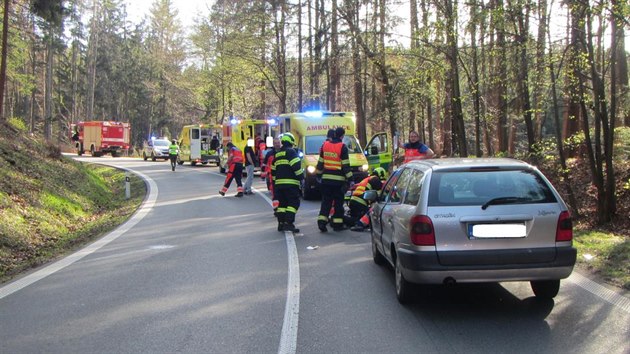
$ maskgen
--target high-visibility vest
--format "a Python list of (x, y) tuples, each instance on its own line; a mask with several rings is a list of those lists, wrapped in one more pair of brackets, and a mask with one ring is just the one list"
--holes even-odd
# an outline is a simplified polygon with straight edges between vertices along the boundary
[(372, 176), (370, 176), (365, 178), (360, 182), (356, 185), (354, 190), (352, 193), (351, 200), (367, 206), (367, 202), (363, 199), (363, 194), (364, 194), (366, 190), (368, 190), (372, 189), (372, 187), (370, 183)]
[(178, 153), (178, 145), (175, 144), (171, 144), (169, 147), (169, 155), (177, 155)]
[(243, 154), (241, 150), (234, 146), (231, 148), (230, 149), (231, 159), (231, 163), (243, 163), (244, 161), (244, 159)]
[[(426, 151), (424, 152), (420, 152), (420, 148), (409, 148), (405, 148), (404, 160), (403, 163), (405, 163), (416, 160), (426, 159), (427, 155)], [(421, 143), (420, 147), (423, 145)]]
[(340, 142), (334, 143), (327, 140), (323, 145), (322, 149), (323, 151), (323, 161), (325, 170), (338, 171), (342, 170), (341, 151), (344, 143)]

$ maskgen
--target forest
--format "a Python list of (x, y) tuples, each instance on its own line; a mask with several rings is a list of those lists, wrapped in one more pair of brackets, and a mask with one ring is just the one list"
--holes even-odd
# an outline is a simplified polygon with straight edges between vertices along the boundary
[[(0, 119), (21, 119), (31, 132), (58, 146), (68, 142), (70, 124), (82, 120), (119, 120), (132, 124), (132, 144), (138, 148), (152, 135), (176, 136), (183, 125), (194, 123), (221, 123), (232, 117), (264, 119), (283, 113), (310, 110), (355, 111), (359, 138), (364, 144), (373, 132), (385, 131), (404, 137), (413, 129), (440, 156), (504, 156), (524, 159), (552, 172), (575, 216), (590, 212), (579, 205), (584, 184), (593, 201), (592, 218), (598, 224), (608, 223), (619, 215), (619, 198), (628, 198), (630, 187), (628, 160), (630, 156), (630, 110), (626, 32), (629, 28), (630, 7), (627, 1), (611, 0), (536, 0), (307, 0), (209, 0), (206, 12), (191, 18), (181, 18), (172, 0), (154, 0), (146, 16), (138, 23), (131, 21), (124, 0), (2, 0), (2, 67), (0, 71)], [(404, 42), (398, 33), (401, 23), (407, 24)], [(402, 19), (392, 6), (407, 8)]]

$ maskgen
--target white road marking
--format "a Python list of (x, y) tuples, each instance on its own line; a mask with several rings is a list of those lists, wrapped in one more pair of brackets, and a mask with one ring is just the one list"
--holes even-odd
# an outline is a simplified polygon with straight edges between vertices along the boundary
[[(292, 232), (284, 231), (287, 246), (288, 260), (288, 271), (287, 294), (284, 318), (281, 334), (280, 344), (278, 350), (278, 354), (294, 354), (296, 351), (299, 314), (300, 284), (299, 262), (297, 249)], [(273, 201), (265, 194), (253, 188), (251, 189), (267, 201), (271, 207)]]
[(586, 290), (616, 307), (619, 308), (627, 313), (630, 313), (630, 299), (593, 281), (574, 271), (568, 279), (571, 282)]
[(35, 272), (0, 288), (0, 299), (1, 299), (22, 289), (74, 263), (104, 246), (124, 234), (146, 216), (154, 205), (159, 192), (156, 183), (146, 175), (135, 171), (129, 171), (141, 177), (147, 184), (149, 191), (148, 195), (138, 211), (126, 222), (102, 238), (80, 250), (58, 261)]

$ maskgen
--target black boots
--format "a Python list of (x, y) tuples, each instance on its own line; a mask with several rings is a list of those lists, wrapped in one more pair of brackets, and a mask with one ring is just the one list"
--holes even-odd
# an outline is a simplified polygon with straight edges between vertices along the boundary
[(294, 233), (298, 233), (300, 231), (298, 228), (297, 229), (293, 223), (285, 223), (284, 226), (283, 231), (289, 231)]
[(322, 220), (318, 220), (318, 227), (321, 232), (326, 232), (328, 231), (326, 226), (327, 222)]
[(297, 233), (301, 230), (297, 229), (293, 223), (279, 222), (278, 223), (278, 231), (282, 232), (287, 231)]

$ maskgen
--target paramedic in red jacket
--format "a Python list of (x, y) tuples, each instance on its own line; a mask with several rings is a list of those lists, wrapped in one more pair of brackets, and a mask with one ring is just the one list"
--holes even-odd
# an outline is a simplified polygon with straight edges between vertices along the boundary
[(244, 161), (243, 152), (235, 146), (232, 142), (228, 142), (226, 146), (228, 150), (228, 158), (227, 163), (229, 167), (223, 188), (219, 192), (220, 196), (224, 196), (230, 186), (233, 179), (235, 179), (237, 184), (237, 192), (236, 197), (242, 197), (243, 195), (242, 179), (243, 169), (243, 163)]

